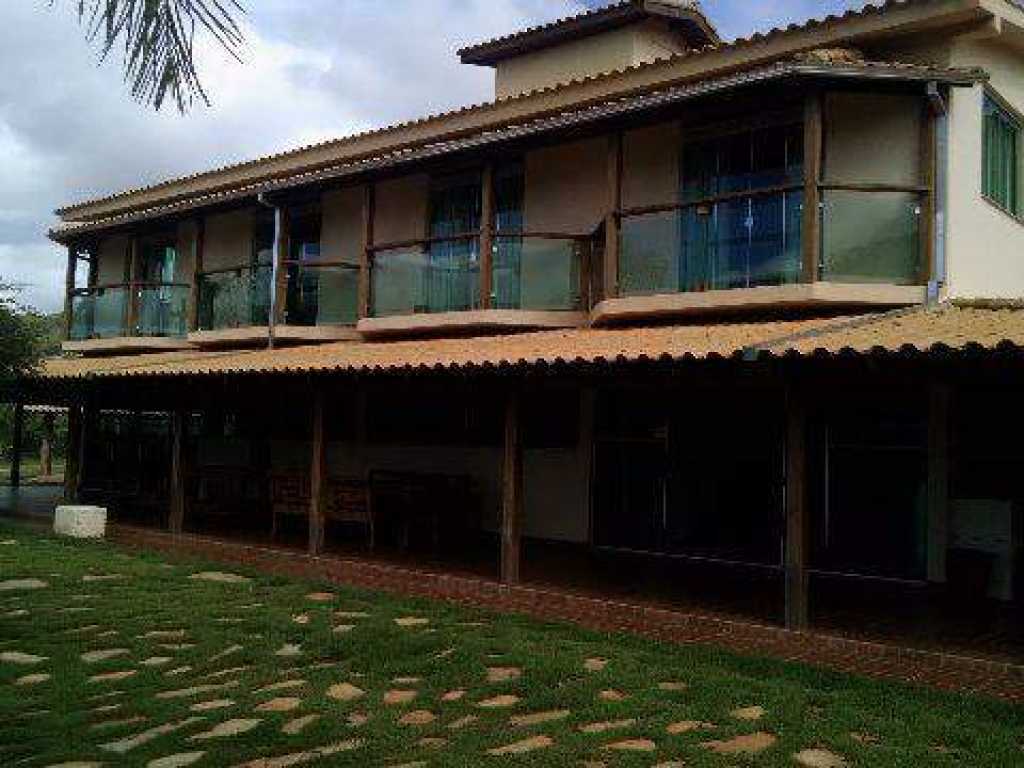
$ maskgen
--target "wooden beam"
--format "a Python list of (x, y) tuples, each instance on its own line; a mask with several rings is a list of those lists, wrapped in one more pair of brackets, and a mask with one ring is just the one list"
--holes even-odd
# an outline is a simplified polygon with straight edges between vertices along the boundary
[(804, 118), (804, 206), (802, 227), (803, 282), (814, 282), (819, 279), (821, 259), (821, 191), (824, 137), (824, 94), (816, 89), (809, 92), (805, 97)]
[(371, 181), (365, 185), (362, 212), (362, 249), (360, 255), (360, 270), (358, 299), (359, 303), (359, 320), (370, 316), (371, 286), (371, 268), (372, 250), (374, 242), (375, 198), (375, 186)]
[(204, 270), (205, 228), (205, 218), (198, 218), (196, 222), (193, 245), (193, 266), (190, 287), (189, 312), (189, 331), (198, 331), (200, 327), (201, 276)]
[(171, 449), (169, 530), (173, 534), (179, 534), (183, 533), (186, 510), (186, 503), (184, 461), (184, 452), (185, 434), (187, 422), (185, 410), (179, 409), (172, 414), (171, 422), (172, 442)]
[(936, 222), (937, 134), (937, 119), (931, 103), (925, 98), (922, 108), (922, 119), (920, 145), (920, 163), (921, 183), (927, 190), (921, 199), (920, 234), (921, 241), (920, 250), (920, 259), (921, 283), (926, 284), (937, 274), (935, 259)]
[(318, 386), (313, 394), (312, 407), (312, 447), (310, 481), (309, 538), (309, 553), (314, 556), (322, 554), (324, 548), (325, 530), (324, 492), (326, 468), (326, 449), (324, 431), (324, 415), (325, 399), (323, 389)]
[(80, 486), (81, 451), (83, 439), (83, 430), (82, 426), (83, 416), (81, 407), (77, 405), (71, 405), (68, 410), (68, 426), (65, 453), (65, 471), (64, 500), (68, 503), (78, 502)]
[(607, 147), (607, 203), (605, 221), (605, 241), (603, 275), (603, 299), (618, 297), (619, 273), (620, 229), (620, 216), (622, 197), (623, 139), (621, 131), (609, 136)]
[(787, 397), (786, 414), (786, 534), (785, 553), (785, 615), (787, 628), (794, 630), (805, 630), (809, 624), (807, 567), (809, 543), (809, 525), (807, 475), (808, 471), (807, 450), (807, 422), (806, 409), (798, 394), (790, 392)]
[(491, 309), (493, 301), (493, 273), (494, 237), (496, 226), (495, 218), (496, 212), (494, 182), (494, 166), (489, 163), (484, 166), (481, 179), (481, 214), (479, 247), (480, 251), (480, 306), (484, 309)]
[(288, 270), (286, 265), (290, 251), (290, 216), (287, 206), (280, 204), (280, 231), (276, 250), (274, 254), (275, 265), (276, 283), (273, 287), (275, 294), (273, 325), (281, 325), (285, 323), (287, 307)]
[(518, 392), (510, 392), (507, 397), (505, 414), (502, 486), (501, 557), (500, 567), (502, 583), (517, 584), (520, 579), (520, 551), (523, 496), (523, 464), (521, 434), (521, 399)]
[(10, 486), (17, 489), (21, 484), (21, 470), (24, 430), (24, 405), (19, 402), (14, 405), (12, 432), (10, 479)]
[(948, 542), (950, 444), (950, 416), (951, 388), (943, 382), (932, 382), (929, 388), (928, 467), (927, 493), (928, 515), (927, 575), (929, 581), (941, 583), (946, 581), (946, 566)]
[(64, 340), (70, 340), (73, 321), (73, 294), (76, 288), (77, 256), (77, 247), (73, 245), (68, 247), (67, 251), (65, 303), (64, 308), (65, 313), (64, 320)]

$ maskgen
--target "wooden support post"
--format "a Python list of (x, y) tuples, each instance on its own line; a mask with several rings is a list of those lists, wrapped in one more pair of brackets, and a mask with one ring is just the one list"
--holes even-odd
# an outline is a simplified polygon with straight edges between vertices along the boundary
[(51, 412), (46, 412), (43, 417), (43, 433), (40, 444), (40, 475), (45, 478), (49, 478), (53, 476), (52, 452), (53, 448), (55, 431), (55, 415)]
[(196, 222), (196, 228), (194, 233), (193, 252), (193, 265), (190, 287), (189, 314), (188, 327), (190, 332), (198, 331), (200, 327), (202, 274), (204, 270), (205, 226), (205, 218), (199, 218)]
[(523, 496), (523, 463), (521, 437), (521, 399), (518, 392), (510, 392), (506, 402), (502, 483), (501, 560), (501, 582), (508, 584), (517, 584), (520, 579), (520, 549)]
[(479, 247), (480, 251), (480, 306), (484, 309), (491, 309), (493, 302), (493, 266), (495, 226), (495, 211), (494, 169), (492, 164), (486, 164), (483, 170), (481, 181), (481, 215)]
[(951, 429), (950, 418), (951, 389), (944, 382), (933, 382), (929, 389), (928, 468), (927, 495), (928, 512), (927, 565), (928, 581), (941, 583), (946, 581), (946, 566), (948, 543), (950, 440)]
[(71, 405), (68, 410), (68, 423), (67, 438), (65, 450), (65, 469), (64, 500), (68, 503), (76, 503), (79, 497), (80, 483), (81, 452), (83, 433), (82, 423), (83, 419), (82, 409), (76, 405)]
[(785, 557), (785, 615), (787, 628), (794, 630), (805, 630), (809, 624), (807, 566), (809, 542), (809, 527), (807, 472), (807, 419), (805, 405), (794, 392), (787, 395), (786, 422), (786, 534)]
[(171, 456), (169, 529), (172, 534), (179, 534), (183, 532), (186, 509), (184, 459), (184, 449), (186, 425), (186, 413), (179, 408), (171, 416), (172, 447)]
[(24, 405), (19, 402), (14, 404), (11, 453), (10, 485), (15, 488), (21, 487), (21, 466), (23, 447), (24, 425)]
[(804, 206), (802, 226), (803, 282), (810, 283), (819, 280), (821, 272), (821, 191), (824, 136), (824, 93), (813, 89), (805, 98), (804, 119)]
[(64, 340), (70, 340), (73, 321), (73, 295), (76, 288), (76, 281), (77, 263), (78, 259), (76, 246), (72, 245), (67, 248), (66, 281), (66, 286), (64, 310), (65, 311), (64, 322)]
[(324, 430), (324, 395), (322, 387), (318, 387), (313, 395), (312, 410), (312, 445), (310, 480), (309, 539), (309, 553), (314, 556), (322, 554), (324, 548), (325, 530), (324, 492), (326, 468), (326, 450)]
[(605, 220), (605, 240), (603, 274), (603, 300), (618, 297), (620, 237), (620, 216), (622, 197), (623, 141), (622, 132), (617, 132), (608, 137), (607, 154), (607, 204)]
[(360, 271), (358, 296), (359, 306), (359, 318), (362, 319), (370, 316), (372, 265), (374, 237), (375, 202), (375, 186), (371, 181), (365, 185), (362, 212), (362, 249), (360, 255)]

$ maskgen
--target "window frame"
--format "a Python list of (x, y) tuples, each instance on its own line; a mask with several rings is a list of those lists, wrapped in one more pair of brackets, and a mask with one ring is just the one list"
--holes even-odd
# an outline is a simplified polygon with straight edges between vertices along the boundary
[[(990, 87), (984, 87), (981, 114), (981, 149), (980, 170), (981, 174), (980, 185), (982, 198), (991, 205), (1020, 223), (1024, 224), (1024, 117), (996, 91)], [(1015, 209), (1005, 204), (986, 189), (986, 172), (989, 149), (985, 127), (989, 104), (1015, 129), (1016, 141), (1016, 168), (1014, 172), (1016, 186)]]

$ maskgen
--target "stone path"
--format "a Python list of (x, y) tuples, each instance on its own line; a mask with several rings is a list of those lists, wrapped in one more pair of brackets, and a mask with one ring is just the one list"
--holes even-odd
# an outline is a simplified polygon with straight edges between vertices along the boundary
[(553, 745), (555, 741), (550, 737), (545, 735), (541, 735), (489, 750), (488, 754), (494, 756), (504, 756), (524, 754), (549, 747)]

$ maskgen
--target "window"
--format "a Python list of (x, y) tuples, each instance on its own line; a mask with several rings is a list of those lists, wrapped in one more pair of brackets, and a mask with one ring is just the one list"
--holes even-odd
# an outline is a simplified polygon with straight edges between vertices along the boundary
[(1021, 139), (1022, 129), (1020, 121), (997, 102), (994, 97), (986, 95), (984, 105), (983, 130), (983, 169), (982, 190), (985, 197), (1014, 216), (1021, 216)]

